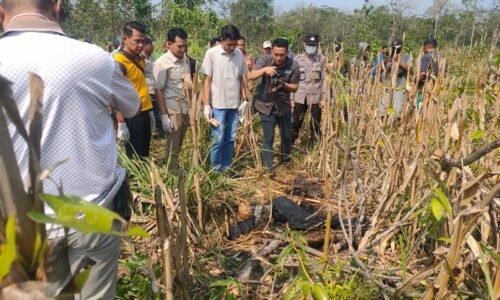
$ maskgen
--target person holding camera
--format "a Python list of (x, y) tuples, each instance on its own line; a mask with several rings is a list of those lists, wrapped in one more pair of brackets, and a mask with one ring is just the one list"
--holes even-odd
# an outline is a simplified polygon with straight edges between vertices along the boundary
[(391, 52), (389, 56), (384, 58), (384, 63), (386, 71), (384, 81), (384, 91), (379, 108), (379, 116), (383, 119), (386, 114), (386, 107), (390, 102), (394, 103), (397, 119), (400, 120), (404, 107), (404, 103), (406, 95), (406, 90), (407, 74), (410, 67), (410, 58), (409, 54), (402, 54), (403, 42), (401, 39), (396, 39), (392, 41), (391, 48)]
[(300, 69), (300, 85), (291, 104), (294, 108), (292, 122), (292, 145), (297, 139), (304, 120), (305, 115), (310, 105), (312, 117), (310, 125), (311, 133), (310, 143), (312, 146), (320, 135), (321, 113), (325, 103), (324, 95), (325, 81), (326, 78), (325, 67), (326, 60), (324, 56), (318, 53), (318, 46), (320, 39), (318, 34), (307, 34), (304, 40), (305, 52), (295, 57)]
[(257, 85), (253, 103), (255, 110), (259, 113), (263, 130), (263, 142), (262, 153), (265, 169), (270, 172), (273, 173), (273, 148), (275, 128), (278, 124), (281, 138), (281, 163), (289, 162), (291, 150), (291, 115), (290, 92), (296, 92), (298, 88), (300, 76), (300, 68), (296, 61), (288, 57), (289, 42), (283, 38), (277, 38), (272, 43), (271, 55), (263, 55), (256, 60), (253, 70), (248, 75), (248, 80), (255, 80), (262, 77), (261, 82)]

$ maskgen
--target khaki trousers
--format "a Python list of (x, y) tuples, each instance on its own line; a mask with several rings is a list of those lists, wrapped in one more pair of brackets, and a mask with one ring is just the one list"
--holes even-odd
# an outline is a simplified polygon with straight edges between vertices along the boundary
[(170, 118), (174, 125), (175, 129), (172, 133), (167, 133), (166, 138), (166, 156), (168, 168), (169, 171), (177, 171), (179, 168), (179, 155), (182, 148), (183, 141), (188, 128), (190, 124), (189, 121), (189, 115), (185, 114), (171, 114)]

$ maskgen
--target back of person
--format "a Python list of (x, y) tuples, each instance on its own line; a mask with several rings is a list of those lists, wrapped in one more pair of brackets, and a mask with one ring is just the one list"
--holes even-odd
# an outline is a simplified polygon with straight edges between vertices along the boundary
[[(111, 117), (108, 110), (112, 96), (111, 83), (115, 63), (106, 52), (96, 46), (74, 40), (62, 35), (35, 32), (12, 33), (0, 39), (0, 74), (15, 83), (12, 87), (15, 99), (22, 118), (27, 124), (30, 93), (28, 77), (30, 71), (38, 75), (45, 81), (44, 100), (44, 115), (41, 145), (41, 168), (45, 169), (65, 159), (69, 160), (53, 170), (51, 176), (57, 184), (61, 183), (66, 194), (82, 197), (100, 204), (102, 199), (95, 199), (96, 195), (105, 195), (112, 192), (108, 189), (125, 176), (124, 171), (119, 171), (117, 165), (117, 154)], [(28, 149), (22, 137), (11, 125), (9, 129), (24, 181), (28, 183)], [(52, 183), (44, 183), (44, 193), (58, 194), (57, 187)], [(34, 51), (32, 45), (44, 45)]]

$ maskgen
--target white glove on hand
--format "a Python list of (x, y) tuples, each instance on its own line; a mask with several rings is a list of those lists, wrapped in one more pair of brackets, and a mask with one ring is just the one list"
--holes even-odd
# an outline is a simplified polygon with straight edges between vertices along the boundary
[(210, 105), (205, 105), (204, 108), (204, 116), (207, 121), (210, 122), (210, 121), (212, 117), (211, 114), (212, 116), (212, 110)]
[(245, 113), (248, 106), (248, 101), (242, 101), (241, 105), (239, 106), (238, 111), (240, 117), (243, 117)]
[(167, 114), (161, 116), (161, 120), (163, 129), (165, 132), (170, 133), (174, 130), (175, 130), (173, 122), (171, 120)]
[(126, 124), (127, 123), (118, 123), (117, 136), (118, 139), (123, 142), (128, 142), (130, 138), (130, 133)]

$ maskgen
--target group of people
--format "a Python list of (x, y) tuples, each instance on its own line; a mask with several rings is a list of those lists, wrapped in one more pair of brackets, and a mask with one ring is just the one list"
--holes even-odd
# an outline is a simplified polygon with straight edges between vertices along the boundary
[[(130, 193), (125, 170), (117, 164), (117, 151), (115, 134), (124, 141), (127, 156), (148, 157), (153, 119), (166, 136), (168, 167), (173, 172), (179, 169), (178, 158), (189, 123), (189, 96), (195, 82), (196, 62), (187, 55), (188, 34), (182, 28), (173, 28), (167, 32), (164, 54), (154, 62), (152, 58), (153, 43), (143, 24), (133, 21), (124, 25), (123, 34), (112, 56), (95, 45), (75, 40), (66, 36), (58, 23), (64, 14), (61, 0), (1, 0), (0, 5), (0, 17), (4, 30), (0, 37), (0, 75), (10, 81), (14, 99), (23, 120), (28, 126), (30, 101), (29, 72), (37, 74), (44, 80), (43, 127), (41, 143), (41, 169), (49, 169), (65, 158), (70, 159), (51, 171), (52, 182), (61, 183), (65, 193), (113, 210), (126, 218), (131, 216), (127, 210)], [(326, 58), (317, 50), (321, 38), (316, 34), (307, 34), (304, 38), (304, 52), (296, 55), (291, 54), (289, 41), (285, 37), (263, 42), (262, 55), (255, 59), (245, 50), (246, 44), (237, 27), (228, 24), (221, 29), (220, 35), (206, 52), (200, 70), (205, 76), (203, 88), (203, 115), (212, 129), (211, 164), (216, 173), (227, 171), (231, 165), (239, 119), (251, 109), (258, 113), (263, 131), (262, 155), (266, 171), (273, 173), (273, 147), (276, 125), (279, 129), (281, 138), (280, 163), (287, 163), (302, 126), (306, 112), (311, 109), (311, 142), (317, 141), (320, 134), (321, 114), (326, 102)], [(51, 227), (49, 231), (51, 251), (47, 261), (53, 267), (47, 270), (48, 280), (62, 290), (87, 257), (92, 260), (93, 266), (80, 297), (87, 299), (111, 299), (115, 293), (117, 265), (120, 249), (120, 238), (116, 236), (67, 232), (61, 227)], [(29, 180), (29, 147), (9, 119), (9, 132), (22, 177), (27, 184)], [(378, 58), (376, 65), (387, 70), (397, 63), (403, 77), (409, 67), (407, 59), (401, 56), (402, 41), (396, 40), (392, 45), (394, 56)], [(44, 192), (58, 195), (60, 186), (51, 183), (44, 183)], [(362, 44), (362, 54), (354, 65), (366, 63), (368, 45)], [(436, 46), (435, 42), (426, 43), (425, 50)], [(428, 74), (427, 70), (420, 73), (422, 80)], [(46, 45), (33, 51), (34, 45)], [(433, 60), (428, 58), (427, 69)]]

